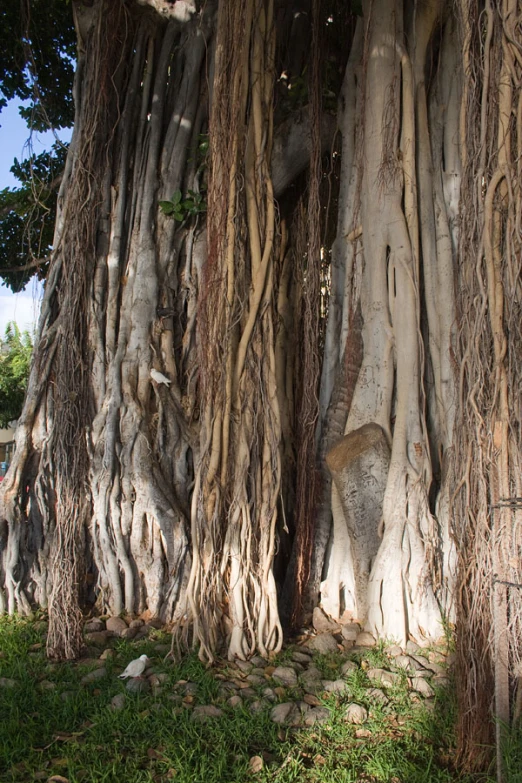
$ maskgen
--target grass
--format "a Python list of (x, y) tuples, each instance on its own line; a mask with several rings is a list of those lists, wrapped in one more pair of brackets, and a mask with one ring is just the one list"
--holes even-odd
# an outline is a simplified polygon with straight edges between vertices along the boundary
[[(331, 710), (330, 722), (308, 729), (283, 728), (270, 721), (270, 707), (252, 715), (247, 706), (231, 708), (220, 695), (221, 682), (192, 655), (178, 665), (164, 660), (154, 646), (167, 640), (158, 632), (155, 637), (136, 643), (117, 641), (113, 659), (106, 661), (107, 677), (87, 686), (79, 682), (97, 663), (53, 665), (46, 660), (42, 622), (0, 617), (0, 677), (17, 680), (14, 688), (0, 687), (0, 781), (12, 783), (57, 780), (80, 783), (241, 783), (254, 780), (263, 783), (440, 783), (462, 780), (452, 766), (454, 705), (449, 693), (438, 692), (432, 712), (421, 703), (413, 703), (405, 681), (387, 692), (388, 704), (378, 704), (368, 696), (369, 683), (363, 668), (350, 674), (346, 694), (325, 694), (321, 702)], [(129, 694), (117, 676), (128, 662), (143, 652), (153, 658), (156, 670), (167, 675), (161, 694)], [(199, 683), (193, 704), (218, 704), (223, 710), (223, 717), (202, 723), (192, 721), (192, 710), (174, 696), (179, 679)], [(314, 662), (326, 679), (335, 679), (346, 656), (315, 656)], [(364, 726), (355, 726), (342, 720), (346, 707), (352, 701), (365, 705), (370, 715)], [(366, 656), (370, 668), (386, 662), (384, 648), (375, 649)], [(111, 700), (117, 693), (126, 693), (124, 708), (116, 712), (110, 708)], [(263, 768), (256, 773), (248, 765), (254, 755), (263, 758)], [(284, 653), (280, 662), (288, 661), (289, 652)], [(291, 690), (281, 701), (297, 694)]]

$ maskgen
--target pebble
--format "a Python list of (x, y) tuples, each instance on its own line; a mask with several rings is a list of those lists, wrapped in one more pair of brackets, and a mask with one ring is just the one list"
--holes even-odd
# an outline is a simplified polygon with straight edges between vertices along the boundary
[(370, 680), (378, 684), (386, 686), (392, 686), (400, 683), (401, 679), (400, 675), (380, 668), (373, 668), (367, 670), (367, 675)]
[(232, 695), (227, 701), (228, 704), (233, 708), (241, 706), (243, 704), (243, 700), (240, 696), (236, 695)]
[(348, 661), (344, 662), (341, 668), (341, 672), (344, 676), (348, 675), (353, 672), (358, 670), (358, 668), (359, 668), (355, 662), (351, 661)]
[(288, 687), (293, 687), (297, 685), (297, 675), (294, 669), (290, 667), (286, 666), (280, 666), (275, 669), (272, 674), (272, 678), (280, 682)]
[(322, 633), (326, 632), (335, 633), (340, 631), (340, 625), (325, 614), (322, 608), (317, 606), (313, 611), (312, 623), (313, 627), (317, 633)]
[(109, 631), (105, 630), (97, 631), (85, 633), (85, 641), (95, 646), (105, 646), (107, 642), (111, 635)]
[(374, 647), (376, 644), (376, 639), (371, 633), (363, 631), (358, 634), (355, 640), (355, 644), (360, 647)]
[(101, 667), (92, 671), (85, 675), (80, 680), (81, 684), (89, 684), (97, 681), (106, 677), (107, 673), (105, 667)]
[(124, 706), (126, 697), (124, 693), (120, 693), (116, 695), (111, 699), (110, 707), (112, 711), (117, 711), (121, 710)]
[(414, 671), (422, 670), (423, 666), (416, 659), (411, 656), (401, 654), (401, 655), (396, 656), (394, 662), (396, 666), (407, 671), (415, 672)]
[(375, 701), (384, 705), (388, 704), (389, 700), (385, 694), (381, 689), (375, 688), (371, 688), (366, 691), (366, 696)]
[(348, 722), (355, 724), (361, 724), (365, 722), (368, 718), (368, 713), (365, 707), (356, 703), (352, 703), (348, 705), (344, 714), (344, 719)]
[(192, 713), (191, 720), (198, 721), (205, 721), (209, 719), (220, 718), (223, 714), (223, 710), (220, 708), (213, 705), (201, 705), (194, 708)]
[(345, 691), (348, 687), (347, 683), (343, 680), (339, 679), (334, 681), (324, 680), (321, 681), (322, 686), (324, 691), (336, 693), (341, 693)]
[(111, 632), (118, 636), (122, 637), (122, 632), (128, 630), (127, 624), (123, 618), (117, 616), (115, 617), (109, 617), (106, 622), (106, 629)]
[(338, 652), (338, 645), (336, 640), (332, 634), (328, 633), (324, 633), (310, 639), (305, 645), (310, 649), (323, 654), (330, 652)]
[(304, 717), (304, 722), (303, 720), (305, 726), (312, 726), (316, 723), (322, 724), (327, 722), (330, 718), (330, 712), (327, 708), (321, 707), (316, 707), (309, 710)]
[(84, 631), (87, 633), (96, 632), (105, 630), (105, 625), (103, 621), (98, 618), (93, 618), (84, 625)]
[(411, 679), (411, 686), (413, 690), (428, 698), (434, 696), (434, 690), (427, 681), (423, 678), (418, 676)]
[(284, 723), (293, 707), (295, 703), (291, 702), (285, 702), (275, 706), (270, 712), (270, 716), (273, 722), (280, 724)]
[(355, 623), (349, 623), (341, 627), (341, 633), (344, 640), (348, 641), (355, 642), (357, 638), (361, 631), (360, 626)]
[(151, 689), (151, 685), (148, 679), (144, 678), (131, 678), (127, 680), (126, 686), (126, 690), (132, 693), (145, 693)]

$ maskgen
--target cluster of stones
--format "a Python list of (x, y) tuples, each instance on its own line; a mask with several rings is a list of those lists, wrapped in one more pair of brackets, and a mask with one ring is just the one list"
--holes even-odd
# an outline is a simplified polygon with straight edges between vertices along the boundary
[[(318, 609), (314, 613), (314, 633), (306, 635), (288, 651), (284, 665), (276, 665), (256, 655), (248, 661), (219, 662), (213, 674), (219, 683), (219, 696), (212, 705), (201, 703), (198, 683), (185, 680), (170, 685), (169, 662), (164, 660), (171, 645), (151, 642), (154, 660), (141, 677), (128, 679), (125, 683), (126, 692), (150, 692), (159, 701), (170, 700), (176, 710), (191, 710), (193, 720), (202, 721), (220, 717), (227, 707), (248, 709), (253, 713), (269, 710), (272, 721), (291, 727), (309, 727), (330, 721), (332, 699), (327, 697), (333, 694), (341, 700), (344, 721), (362, 725), (367, 721), (372, 704), (387, 705), (393, 698), (393, 688), (406, 683), (412, 703), (422, 701), (429, 709), (432, 705), (436, 687), (448, 684), (447, 666), (451, 662), (443, 648), (425, 653), (415, 642), (408, 642), (404, 648), (396, 645), (386, 647), (386, 667), (380, 668), (372, 667), (368, 660), (370, 650), (377, 642), (354, 622), (337, 626)], [(154, 620), (147, 623), (140, 619), (126, 621), (120, 617), (89, 620), (84, 627), (89, 657), (81, 661), (81, 665), (92, 664), (93, 669), (81, 678), (82, 685), (92, 685), (108, 676), (106, 662), (116, 654), (110, 645), (115, 638), (136, 641), (145, 639), (162, 624)], [(328, 653), (340, 655), (340, 676), (333, 680), (324, 679), (315, 656)], [(365, 670), (367, 681), (365, 706), (351, 699), (349, 680), (354, 671)], [(122, 692), (113, 697), (110, 706), (113, 710), (122, 709), (127, 696)], [(55, 688), (56, 684), (45, 680), (39, 683), (40, 689)], [(74, 691), (64, 691), (61, 698), (66, 699), (74, 695)], [(356, 730), (358, 737), (367, 735), (363, 726)], [(0, 682), (5, 687), (14, 687), (14, 682)]]

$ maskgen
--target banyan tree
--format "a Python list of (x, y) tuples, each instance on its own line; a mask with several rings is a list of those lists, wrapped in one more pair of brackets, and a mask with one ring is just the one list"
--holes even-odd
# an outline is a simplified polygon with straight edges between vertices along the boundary
[(16, 436), (16, 454), (1, 491), (0, 554), (0, 611), (28, 613), (34, 605), (49, 608), (48, 654), (72, 659), (81, 650), (81, 611), (87, 604), (113, 614), (149, 613), (171, 624), (177, 642), (195, 646), (208, 662), (224, 649), (230, 658), (278, 652), (285, 630), (304, 623), (318, 604), (334, 619), (354, 618), (378, 637), (429, 644), (456, 626), (462, 759), (480, 764), (472, 744), (487, 745), (492, 726), (481, 718), (485, 708), (509, 723), (514, 682), (520, 669), (521, 464), (521, 213), (522, 122), (520, 9), (514, 0), (366, 0), (360, 4), (321, 0), (95, 0), (72, 4), (77, 38), (74, 130), (58, 193), (54, 236), (28, 393)]

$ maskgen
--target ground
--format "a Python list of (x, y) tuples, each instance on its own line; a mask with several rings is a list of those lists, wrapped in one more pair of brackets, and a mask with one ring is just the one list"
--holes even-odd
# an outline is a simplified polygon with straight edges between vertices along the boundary
[[(288, 644), (276, 659), (269, 661), (257, 657), (248, 662), (221, 660), (208, 669), (191, 654), (178, 663), (167, 656), (171, 648), (168, 632), (154, 624), (91, 620), (86, 627), (87, 656), (76, 663), (50, 663), (45, 656), (46, 619), (41, 617), (30, 620), (0, 619), (0, 711), (3, 721), (0, 750), (0, 780), (15, 783), (40, 780), (56, 783), (169, 783), (241, 783), (248, 780), (279, 783), (349, 783), (379, 781), (390, 783), (432, 783), (461, 780), (453, 765), (453, 690), (446, 648), (404, 651), (393, 645), (362, 646), (339, 634), (304, 635)], [(117, 678), (129, 662), (145, 652), (152, 660), (142, 679), (123, 681)]]

